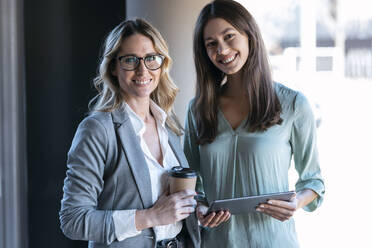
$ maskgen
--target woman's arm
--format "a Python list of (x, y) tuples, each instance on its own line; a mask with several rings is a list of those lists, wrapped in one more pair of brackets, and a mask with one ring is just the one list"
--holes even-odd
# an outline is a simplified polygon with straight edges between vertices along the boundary
[(68, 154), (67, 167), (68, 167), (63, 189), (64, 193), (59, 214), (60, 218), (61, 228), (64, 234), (71, 239), (97, 241), (95, 242), (110, 244), (116, 239), (114, 231), (115, 230), (111, 210), (96, 210), (97, 206), (98, 198), (103, 188), (103, 177), (107, 151), (108, 141), (106, 130), (100, 121), (92, 117), (87, 117), (79, 126), (77, 130)]
[(313, 211), (321, 204), (324, 193), (324, 183), (320, 171), (316, 139), (316, 129), (315, 122), (310, 105), (305, 96), (300, 93), (298, 93), (295, 98), (294, 105), (294, 119), (292, 127), (290, 141), (293, 153), (295, 167), (300, 177), (296, 183), (296, 196), (292, 198), (290, 202), (271, 200), (266, 204), (262, 204), (256, 209), (259, 211), (282, 221), (288, 220), (294, 213), (297, 209), (302, 208), (308, 211)]
[[(293, 157), (296, 171), (298, 172), (298, 179), (295, 186), (296, 188), (296, 192), (308, 192), (303, 195), (307, 197), (302, 201), (305, 203), (300, 207), (307, 211), (314, 211), (322, 202), (325, 191), (324, 182), (321, 174), (317, 144), (317, 140), (315, 120), (313, 114), (310, 104), (305, 96), (299, 92), (296, 96), (294, 104), (294, 119), (292, 127), (290, 141), (293, 153)], [(316, 197), (315, 197), (309, 202), (305, 199), (311, 199), (314, 195), (305, 190), (312, 190)]]

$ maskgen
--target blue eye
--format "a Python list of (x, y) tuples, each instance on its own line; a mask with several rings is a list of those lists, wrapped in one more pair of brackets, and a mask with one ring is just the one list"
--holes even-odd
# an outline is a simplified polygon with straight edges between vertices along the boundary
[(154, 61), (155, 61), (157, 56), (153, 55), (149, 55), (151, 56), (148, 56), (144, 59), (149, 62)]
[(123, 62), (127, 64), (135, 64), (137, 62), (137, 58), (133, 56), (128, 56), (130, 57), (125, 57), (123, 58)]

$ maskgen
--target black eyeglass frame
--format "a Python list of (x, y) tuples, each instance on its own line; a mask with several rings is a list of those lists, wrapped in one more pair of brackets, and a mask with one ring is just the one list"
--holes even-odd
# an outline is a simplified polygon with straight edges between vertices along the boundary
[[(120, 67), (124, 70), (128, 71), (132, 71), (136, 70), (139, 66), (140, 65), (140, 61), (143, 60), (144, 62), (145, 67), (149, 70), (154, 71), (160, 69), (163, 64), (165, 60), (165, 56), (161, 54), (153, 54), (142, 57), (138, 57), (134, 55), (125, 55), (117, 57), (120, 63)], [(159, 56), (162, 60), (159, 67), (155, 69), (151, 69), (147, 66), (146, 62), (146, 58), (153, 56)], [(133, 69), (127, 69), (122, 66), (121, 61), (121, 60), (126, 57), (135, 57), (137, 60), (138, 61), (136, 65)]]

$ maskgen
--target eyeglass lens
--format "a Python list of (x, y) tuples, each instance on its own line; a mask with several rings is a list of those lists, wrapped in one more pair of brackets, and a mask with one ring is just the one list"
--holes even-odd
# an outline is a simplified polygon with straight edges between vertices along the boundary
[(160, 68), (163, 62), (163, 56), (159, 55), (150, 55), (143, 58), (140, 58), (132, 55), (128, 55), (128, 56), (119, 57), (120, 63), (122, 68), (126, 70), (135, 70), (139, 65), (141, 59), (143, 59), (145, 65), (147, 69), (151, 70), (155, 70)]

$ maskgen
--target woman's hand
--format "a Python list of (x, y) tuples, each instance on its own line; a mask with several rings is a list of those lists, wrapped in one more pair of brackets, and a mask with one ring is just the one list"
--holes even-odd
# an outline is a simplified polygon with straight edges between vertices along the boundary
[(208, 212), (208, 207), (201, 203), (199, 203), (196, 211), (198, 220), (199, 220), (202, 226), (207, 227), (216, 227), (222, 223), (228, 221), (231, 215), (229, 211), (225, 211), (213, 212), (206, 216), (204, 215)]
[(298, 201), (296, 195), (295, 195), (289, 200), (291, 201), (274, 200), (270, 200), (266, 203), (262, 204), (259, 205), (256, 210), (260, 212), (268, 215), (283, 222), (284, 221), (289, 220), (297, 209), (298, 207)]
[(150, 227), (162, 225), (166, 225), (171, 224), (186, 218), (195, 211), (196, 202), (193, 197), (197, 194), (192, 190), (185, 190), (176, 193), (170, 194), (168, 192), (164, 192), (150, 209), (136, 211), (136, 226), (137, 230), (142, 230)]
[(301, 208), (307, 205), (319, 196), (311, 189), (304, 189), (293, 196), (289, 202), (285, 201), (275, 200), (269, 200), (267, 203), (259, 205), (256, 210), (266, 214), (281, 221), (285, 221), (290, 219), (292, 217), (296, 210)]

